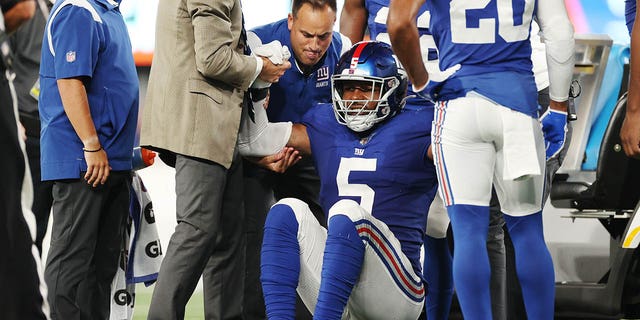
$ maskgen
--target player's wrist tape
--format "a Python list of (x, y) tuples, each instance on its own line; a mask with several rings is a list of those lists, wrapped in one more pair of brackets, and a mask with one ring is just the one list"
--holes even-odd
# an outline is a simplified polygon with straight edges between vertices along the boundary
[(274, 154), (280, 151), (287, 143), (291, 134), (292, 126), (292, 122), (284, 122), (270, 123), (268, 119), (267, 113), (264, 107), (266, 96), (261, 100), (252, 102), (252, 104), (243, 109), (243, 115), (240, 126), (237, 143), (239, 153), (244, 156), (249, 156), (260, 157)]
[(82, 148), (83, 152), (86, 152), (93, 153), (103, 150), (103, 148), (101, 145), (98, 149), (92, 150), (84, 148), (84, 147)]

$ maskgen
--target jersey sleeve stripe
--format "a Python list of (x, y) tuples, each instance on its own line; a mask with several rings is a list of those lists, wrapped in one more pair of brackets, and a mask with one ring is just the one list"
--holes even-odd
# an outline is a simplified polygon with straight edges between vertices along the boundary
[(65, 6), (70, 5), (74, 5), (83, 8), (87, 10), (91, 13), (92, 18), (98, 23), (102, 23), (102, 20), (95, 8), (86, 0), (65, 0), (52, 14), (47, 24), (47, 38), (49, 49), (52, 55), (55, 56), (55, 51), (53, 45), (51, 33), (51, 27), (55, 19), (58, 14)]

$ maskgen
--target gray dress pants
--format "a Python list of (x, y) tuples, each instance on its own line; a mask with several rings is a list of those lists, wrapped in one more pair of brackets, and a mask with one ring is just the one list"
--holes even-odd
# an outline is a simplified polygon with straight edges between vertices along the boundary
[(237, 155), (229, 169), (213, 162), (177, 154), (175, 167), (176, 171), (176, 217), (178, 223), (168, 245), (152, 298), (148, 319), (183, 319), (186, 305), (192, 294), (202, 274), (203, 280), (205, 318), (209, 320), (234, 319), (241, 319), (241, 311), (245, 263), (244, 211), (242, 196), (242, 163)]

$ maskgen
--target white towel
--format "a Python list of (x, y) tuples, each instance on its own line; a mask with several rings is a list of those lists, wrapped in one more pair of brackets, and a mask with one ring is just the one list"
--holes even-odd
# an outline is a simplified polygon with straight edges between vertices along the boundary
[(135, 292), (135, 284), (133, 283), (127, 286), (123, 262), (122, 255), (119, 261), (119, 265), (120, 265), (112, 283), (111, 295), (110, 320), (130, 320), (133, 316), (133, 308), (134, 306), (133, 299)]
[[(135, 173), (132, 184), (132, 189), (137, 196), (137, 206), (133, 202), (132, 210), (133, 228), (128, 261), (128, 266), (132, 266), (127, 271), (127, 283), (138, 283), (143, 282), (148, 285), (152, 284), (157, 278), (158, 273), (162, 260), (162, 253), (152, 203), (147, 191), (140, 177)], [(137, 210), (133, 210), (134, 206)]]
[(112, 292), (110, 320), (132, 320), (135, 294), (135, 284), (141, 282), (150, 285), (156, 280), (162, 259), (162, 254), (151, 200), (141, 179), (137, 174), (133, 172), (130, 212), (127, 231), (124, 236), (123, 244), (126, 244), (121, 253), (119, 263), (119, 267), (112, 283)]
[[(511, 117), (503, 117), (503, 153), (504, 157), (503, 176), (503, 180), (521, 180), (534, 175), (540, 175), (542, 171), (538, 158), (534, 130), (542, 130), (539, 128), (534, 128), (533, 125), (539, 125), (533, 118), (531, 122), (517, 121), (512, 121)], [(513, 115), (517, 117), (527, 116), (512, 110), (507, 110)]]

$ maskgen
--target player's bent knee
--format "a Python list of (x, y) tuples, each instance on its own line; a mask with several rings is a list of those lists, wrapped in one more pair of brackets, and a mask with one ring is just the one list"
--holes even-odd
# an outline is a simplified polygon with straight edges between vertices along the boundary
[(317, 220), (313, 215), (308, 205), (304, 202), (295, 198), (284, 198), (275, 203), (271, 208), (267, 216), (267, 220), (265, 223), (265, 227), (268, 225), (272, 226), (275, 224), (282, 224), (283, 221), (290, 220), (294, 221), (301, 225), (304, 221), (309, 221), (313, 222)]
[(335, 215), (339, 214), (348, 217), (351, 221), (355, 222), (366, 218), (367, 214), (366, 210), (361, 207), (358, 203), (352, 200), (344, 199), (337, 202), (330, 208), (328, 218), (329, 216), (329, 220)]
[(285, 228), (287, 229), (291, 229), (292, 232), (297, 233), (298, 225), (294, 212), (291, 207), (285, 205), (281, 205), (275, 204), (270, 210), (266, 218), (265, 224), (264, 226), (265, 230), (272, 229), (272, 228), (279, 229)]
[(356, 231), (356, 227), (354, 223), (351, 218), (345, 215), (341, 214), (335, 214), (329, 218), (328, 223), (328, 236), (337, 235), (343, 235), (351, 233)]

